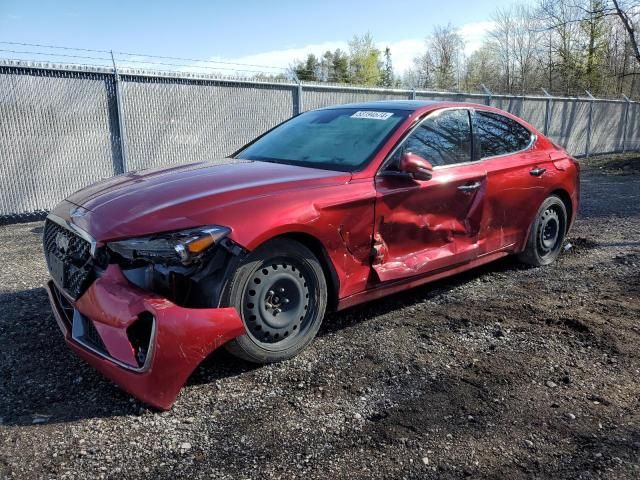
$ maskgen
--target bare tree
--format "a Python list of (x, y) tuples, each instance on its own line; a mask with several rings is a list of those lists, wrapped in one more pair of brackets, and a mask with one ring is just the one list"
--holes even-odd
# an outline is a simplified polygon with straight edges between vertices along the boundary
[(413, 67), (405, 73), (403, 81), (407, 86), (414, 88), (431, 88), (446, 89), (459, 88), (459, 74), (462, 69), (462, 54), (464, 43), (457, 30), (450, 24), (446, 26), (436, 25), (431, 36), (425, 40), (425, 52), (414, 58)]
[(431, 56), (427, 50), (426, 52), (418, 56), (413, 59), (413, 66), (405, 72), (403, 79), (404, 84), (411, 88), (434, 88), (433, 79), (433, 65)]
[(457, 74), (461, 66), (461, 57), (464, 46), (464, 42), (456, 29), (450, 24), (446, 26), (435, 26), (432, 36), (429, 41), (430, 49), (431, 62), (433, 66), (435, 84), (436, 88), (443, 89), (459, 88), (459, 86)]
[(515, 59), (513, 53), (513, 39), (515, 27), (514, 20), (510, 10), (500, 9), (496, 11), (493, 17), (496, 27), (489, 32), (489, 48), (492, 49), (501, 67), (502, 78), (500, 90), (511, 93), (513, 86), (513, 78), (515, 67)]
[(616, 13), (620, 19), (629, 37), (635, 58), (640, 64), (640, 52), (637, 27), (637, 23), (633, 20), (639, 16), (640, 16), (640, 2), (637, 1), (633, 2), (628, 2), (625, 8), (619, 0), (612, 0)]
[(605, 0), (588, 0), (588, 4), (589, 10), (584, 14), (582, 19), (579, 23), (581, 30), (581, 37), (579, 41), (583, 52), (583, 61), (581, 67), (581, 87), (593, 91), (602, 90), (604, 64), (603, 60), (608, 46), (607, 42), (606, 33), (611, 27), (605, 16), (599, 14), (599, 11), (605, 7)]
[(542, 20), (553, 32), (551, 48), (556, 58), (557, 68), (563, 88), (565, 94), (571, 94), (576, 87), (581, 74), (580, 70), (581, 62), (580, 58), (582, 53), (579, 42), (580, 38), (580, 28), (579, 23), (582, 13), (573, 0), (541, 0), (540, 7), (543, 15)]
[(526, 93), (531, 86), (535, 83), (538, 76), (537, 68), (538, 46), (540, 39), (538, 20), (533, 13), (529, 6), (521, 5), (516, 5), (513, 10), (514, 20), (513, 45), (513, 52), (515, 59), (515, 64), (518, 71), (519, 78), (518, 79), (521, 92)]
[(468, 91), (476, 90), (480, 85), (484, 85), (492, 90), (501, 91), (500, 79), (496, 77), (496, 72), (500, 72), (500, 66), (495, 57), (493, 50), (488, 45), (484, 45), (472, 53), (466, 60), (464, 73), (463, 88)]

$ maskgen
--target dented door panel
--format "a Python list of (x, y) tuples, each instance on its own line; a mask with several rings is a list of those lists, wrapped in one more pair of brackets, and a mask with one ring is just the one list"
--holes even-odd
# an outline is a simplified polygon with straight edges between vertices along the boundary
[[(513, 248), (523, 244), (531, 222), (539, 206), (547, 196), (557, 172), (547, 153), (541, 149), (533, 147), (530, 151), (484, 160), (487, 172), (487, 199), (485, 213), (484, 229), (482, 233), (482, 253), (489, 253), (498, 249)], [(545, 172), (539, 176), (532, 175), (531, 171), (537, 168)]]
[(479, 162), (435, 169), (432, 180), (420, 182), (405, 176), (395, 175), (381, 175), (376, 178), (377, 197), (376, 202), (373, 268), (379, 282), (384, 282), (422, 274), (474, 259), (478, 255), (479, 234), (482, 229), (483, 213), (487, 186), (485, 169)]

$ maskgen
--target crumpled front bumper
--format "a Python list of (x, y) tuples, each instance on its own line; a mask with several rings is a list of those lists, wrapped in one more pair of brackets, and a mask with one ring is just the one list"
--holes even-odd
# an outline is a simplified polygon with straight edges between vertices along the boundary
[[(118, 266), (111, 264), (77, 301), (73, 302), (65, 298), (52, 280), (48, 285), (48, 292), (55, 316), (69, 346), (81, 357), (105, 376), (138, 399), (154, 407), (165, 410), (171, 408), (180, 390), (194, 369), (214, 350), (228, 341), (245, 333), (245, 328), (235, 308), (190, 309), (181, 307), (155, 294), (143, 290), (129, 283)], [(136, 359), (136, 353), (127, 331), (142, 315), (151, 320), (150, 339), (145, 360), (142, 365)], [(83, 340), (82, 325), (87, 325), (99, 345)]]

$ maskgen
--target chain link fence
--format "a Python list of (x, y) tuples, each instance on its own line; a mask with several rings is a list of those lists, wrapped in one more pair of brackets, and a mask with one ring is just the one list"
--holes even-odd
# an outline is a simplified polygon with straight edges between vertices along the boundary
[(220, 158), (228, 155), (259, 134), (299, 112), (333, 104), (389, 99), (421, 99), (462, 101), (492, 105), (510, 112), (528, 121), (574, 155), (580, 156), (640, 149), (640, 102), (544, 96), (519, 96), (424, 91), (218, 79), (214, 77), (115, 70), (101, 67), (41, 66), (0, 66), (0, 222), (4, 223), (40, 215), (74, 191), (106, 177), (132, 170)]

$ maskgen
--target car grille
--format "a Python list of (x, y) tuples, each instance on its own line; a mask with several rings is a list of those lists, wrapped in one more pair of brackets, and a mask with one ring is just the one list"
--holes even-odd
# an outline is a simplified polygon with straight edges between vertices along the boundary
[(54, 304), (56, 309), (60, 315), (60, 317), (66, 326), (68, 330), (71, 330), (73, 321), (74, 309), (73, 305), (58, 288), (53, 282), (51, 285), (51, 290), (54, 296)]
[(91, 244), (73, 232), (50, 220), (46, 220), (43, 238), (43, 243), (48, 269), (58, 286), (74, 299), (79, 298), (93, 280), (93, 268), (91, 254)]

